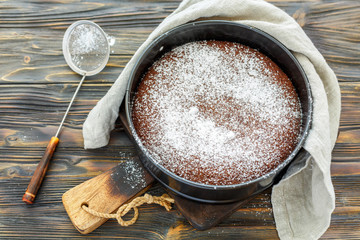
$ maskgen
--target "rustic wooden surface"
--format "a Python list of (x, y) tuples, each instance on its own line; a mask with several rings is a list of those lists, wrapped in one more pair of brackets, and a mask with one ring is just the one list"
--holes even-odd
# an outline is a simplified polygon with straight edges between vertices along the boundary
[[(71, 188), (117, 165), (120, 160), (132, 159), (136, 154), (133, 146), (125, 134), (120, 123), (113, 132), (110, 144), (104, 148), (84, 151), (81, 130), (82, 124), (91, 109), (110, 87), (132, 55), (153, 29), (178, 6), (179, 1), (119, 1), (113, 0), (96, 1), (54, 0), (16, 1), (0, 1), (0, 239), (19, 238), (25, 239), (74, 238), (177, 239), (276, 239), (277, 235), (270, 202), (271, 190), (256, 197), (216, 227), (205, 231), (194, 230), (185, 219), (174, 210), (168, 212), (156, 205), (145, 205), (140, 208), (141, 216), (136, 224), (126, 228), (120, 227), (115, 220), (110, 220), (89, 235), (82, 236), (72, 225), (61, 202), (61, 195)], [(360, 239), (360, 47), (360, 1), (321, 0), (285, 1), (270, 1), (296, 18), (338, 76), (342, 92), (342, 110), (340, 132), (333, 154), (332, 177), (336, 195), (336, 208), (333, 214), (331, 224), (323, 239)], [(90, 19), (101, 25), (108, 34), (116, 38), (107, 67), (98, 75), (87, 78), (72, 108), (60, 137), (60, 142), (34, 205), (25, 205), (21, 199), (33, 173), (50, 139), (54, 134), (80, 78), (66, 65), (61, 48), (62, 37), (67, 27), (73, 22), (82, 19)], [(149, 192), (156, 195), (160, 195), (165, 191), (156, 183)]]

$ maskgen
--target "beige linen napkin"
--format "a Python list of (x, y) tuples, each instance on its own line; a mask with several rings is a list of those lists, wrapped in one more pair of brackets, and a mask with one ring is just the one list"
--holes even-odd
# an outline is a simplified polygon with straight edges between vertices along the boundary
[(108, 144), (110, 131), (114, 128), (114, 123), (118, 115), (119, 107), (123, 99), (130, 72), (141, 52), (158, 36), (176, 26), (199, 19), (222, 19), (237, 22), (258, 28), (274, 37), (284, 44), (297, 58), (307, 74), (311, 85), (314, 102), (314, 110), (312, 127), (304, 148), (313, 156), (302, 166), (290, 166), (287, 174), (278, 184), (273, 187), (272, 196), (273, 210), (278, 234), (281, 239), (317, 239), (325, 232), (329, 225), (332, 212), (335, 206), (335, 197), (330, 175), (331, 152), (336, 140), (338, 130), (340, 113), (340, 89), (335, 75), (311, 41), (292, 17), (273, 5), (261, 0), (184, 0), (174, 12), (170, 15), (152, 32), (148, 38), (139, 48), (108, 92), (97, 104), (89, 114), (83, 126), (84, 148), (97, 148)]

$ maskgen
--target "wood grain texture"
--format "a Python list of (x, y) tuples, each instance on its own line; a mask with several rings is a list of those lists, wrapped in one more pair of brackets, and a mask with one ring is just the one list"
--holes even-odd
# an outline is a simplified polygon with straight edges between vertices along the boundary
[[(110, 87), (136, 50), (157, 25), (178, 6), (180, 0), (128, 1), (105, 0), (101, 1), (53, 0), (16, 1), (4, 0), (0, 4), (0, 239), (16, 238), (21, 239), (77, 238), (130, 239), (276, 239), (277, 235), (270, 202), (271, 190), (257, 196), (213, 229), (198, 232), (175, 209), (167, 213), (161, 206), (151, 205), (140, 206), (141, 215), (136, 224), (126, 228), (120, 227), (114, 219), (107, 222), (91, 234), (83, 236), (74, 228), (61, 202), (62, 194), (73, 187), (115, 166), (121, 161), (132, 160), (136, 155), (134, 147), (125, 134), (121, 123), (117, 123), (108, 146), (94, 150), (84, 150), (81, 129), (87, 114)], [(295, 17), (323, 55), (339, 79), (342, 95), (342, 110), (339, 137), (333, 153), (332, 177), (336, 195), (336, 208), (333, 214), (331, 224), (323, 239), (360, 239), (360, 233), (360, 96), (360, 1), (312, 0), (279, 0), (271, 2)], [(116, 38), (108, 65), (100, 74), (86, 79), (65, 123), (58, 146), (34, 205), (26, 206), (21, 200), (23, 194), (51, 136), (53, 136), (80, 78), (66, 64), (61, 51), (62, 38), (66, 28), (73, 22), (82, 19), (94, 20), (110, 35)], [(156, 183), (149, 191), (154, 195), (161, 195), (165, 191)]]

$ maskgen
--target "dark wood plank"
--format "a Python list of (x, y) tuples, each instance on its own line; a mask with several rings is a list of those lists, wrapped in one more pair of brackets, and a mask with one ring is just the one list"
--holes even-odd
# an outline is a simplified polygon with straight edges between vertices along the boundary
[[(270, 201), (271, 190), (256, 197), (217, 226), (207, 231), (197, 231), (175, 210), (168, 212), (156, 205), (145, 205), (141, 207), (139, 221), (129, 228), (121, 228), (115, 220), (110, 220), (88, 236), (81, 236), (72, 225), (61, 203), (61, 195), (71, 188), (115, 166), (121, 161), (132, 159), (136, 153), (132, 144), (126, 136), (119, 122), (112, 134), (110, 145), (96, 150), (83, 150), (81, 127), (89, 111), (106, 92), (139, 46), (159, 23), (178, 6), (180, 1), (111, 1), (36, 1), (2, 1), (0, 7), (0, 177), (0, 239), (17, 238), (38, 239), (58, 238), (78, 238), (179, 239), (277, 239), (277, 234)], [(310, 0), (270, 1), (295, 17), (323, 55), (338, 77), (342, 93), (341, 131), (333, 153), (332, 174), (336, 197), (336, 208), (332, 218), (331, 226), (322, 239), (360, 239), (360, 197), (358, 193), (360, 186), (359, 172), (360, 140), (360, 81), (360, 49), (359, 45), (360, 33), (360, 1)], [(90, 19), (100, 24), (108, 34), (116, 38), (108, 65), (102, 73), (86, 79), (67, 121), (49, 170), (34, 206), (25, 206), (20, 199), (50, 138), (55, 132), (73, 92), (80, 78), (67, 67), (61, 52), (62, 37), (68, 25), (79, 19)], [(160, 195), (165, 192), (158, 183), (149, 190), (151, 194)]]

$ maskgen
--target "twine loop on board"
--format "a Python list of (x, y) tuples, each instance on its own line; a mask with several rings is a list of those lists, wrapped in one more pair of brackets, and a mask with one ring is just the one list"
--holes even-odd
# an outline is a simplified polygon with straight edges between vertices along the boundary
[[(81, 206), (83, 210), (84, 210), (90, 214), (98, 217), (110, 219), (108, 218), (115, 218), (121, 226), (128, 226), (133, 224), (137, 221), (139, 214), (138, 207), (144, 204), (145, 203), (150, 204), (154, 203), (163, 206), (168, 212), (172, 208), (171, 204), (174, 203), (174, 199), (169, 196), (170, 195), (164, 194), (161, 197), (157, 196), (153, 196), (149, 194), (145, 194), (144, 196), (138, 197), (134, 199), (129, 203), (123, 205), (118, 209), (116, 213), (112, 214), (105, 213), (99, 212), (95, 210), (90, 208), (86, 205), (85, 204)], [(123, 221), (122, 217), (126, 215), (132, 208), (134, 211), (134, 215), (132, 219), (127, 221)]]

